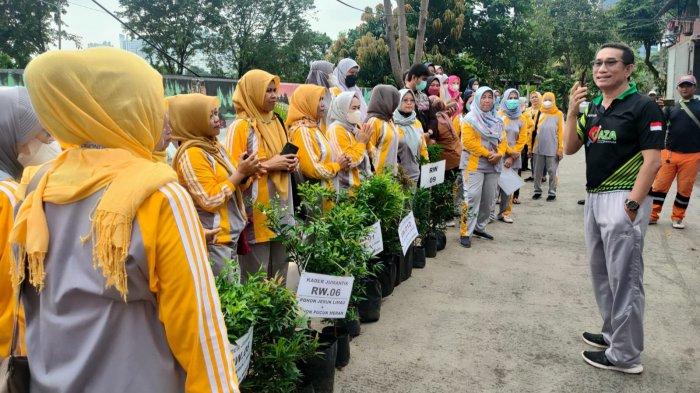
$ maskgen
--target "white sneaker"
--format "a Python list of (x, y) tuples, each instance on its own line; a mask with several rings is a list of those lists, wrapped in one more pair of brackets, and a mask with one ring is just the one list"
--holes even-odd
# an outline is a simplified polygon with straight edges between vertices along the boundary
[(448, 221), (446, 224), (447, 227), (455, 227), (456, 225), (456, 224), (455, 220), (450, 220), (452, 221)]
[(685, 224), (681, 221), (683, 220), (674, 220), (672, 223), (672, 227), (676, 229), (683, 229), (685, 228)]
[(509, 216), (503, 216), (499, 218), (499, 222), (500, 221), (511, 224), (512, 223), (515, 221)]

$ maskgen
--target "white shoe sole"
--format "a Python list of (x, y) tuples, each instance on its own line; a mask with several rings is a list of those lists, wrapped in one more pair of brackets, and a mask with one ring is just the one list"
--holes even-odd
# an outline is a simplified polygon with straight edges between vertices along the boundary
[(641, 364), (633, 367), (628, 368), (613, 366), (607, 366), (594, 362), (587, 358), (584, 354), (583, 350), (581, 354), (585, 362), (594, 367), (601, 369), (616, 371), (628, 374), (639, 374), (643, 372), (643, 367)]
[(601, 345), (588, 340), (583, 336), (581, 336), (583, 341), (590, 346), (602, 349), (606, 349), (609, 347), (606, 345)]

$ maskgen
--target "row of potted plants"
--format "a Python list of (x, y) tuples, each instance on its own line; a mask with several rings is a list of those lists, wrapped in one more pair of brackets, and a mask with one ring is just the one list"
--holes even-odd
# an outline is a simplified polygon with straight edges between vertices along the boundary
[[(412, 269), (426, 267), (426, 257), (434, 257), (438, 241), (453, 213), (451, 184), (443, 184), (427, 189), (417, 188), (399, 172), (399, 175), (379, 174), (366, 179), (351, 193), (337, 193), (319, 184), (305, 183), (298, 186), (300, 202), (295, 226), (284, 225), (280, 205), (274, 202), (267, 207), (261, 207), (272, 229), (286, 248), (290, 262), (295, 262), (301, 271), (337, 276), (355, 277), (346, 318), (322, 321), (326, 326), (319, 332), (310, 328), (310, 321), (299, 308), (295, 296), (279, 279), (270, 280), (259, 272), (242, 285), (235, 280), (218, 279), (217, 284), (230, 341), (234, 341), (246, 334), (252, 326), (253, 336), (250, 368), (241, 385), (243, 392), (332, 392), (335, 369), (345, 367), (350, 362), (350, 340), (361, 333), (361, 324), (380, 320), (382, 298), (391, 295), (397, 285), (411, 277)], [(398, 233), (399, 221), (412, 211), (415, 217), (419, 236), (404, 256)], [(365, 242), (373, 224), (378, 221), (381, 225), (383, 251), (374, 257)]]

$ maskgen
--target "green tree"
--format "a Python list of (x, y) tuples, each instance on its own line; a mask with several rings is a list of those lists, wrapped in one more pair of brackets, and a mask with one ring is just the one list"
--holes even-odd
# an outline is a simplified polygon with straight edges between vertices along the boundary
[[(280, 75), (284, 80), (303, 81), (301, 69), (308, 71), (308, 61), (321, 59), (332, 41), (326, 36), (312, 31), (306, 17), (314, 8), (313, 0), (222, 0), (211, 28), (207, 33), (207, 44), (205, 51), (211, 69), (219, 69), (229, 76), (237, 77), (254, 68), (260, 68)], [(289, 61), (298, 65), (282, 64)]]
[(209, 22), (208, 16), (215, 12), (214, 2), (206, 0), (119, 0), (123, 10), (118, 15), (127, 19), (129, 26), (169, 55), (165, 56), (149, 45), (144, 46), (144, 51), (148, 56), (153, 66), (169, 73), (182, 74), (186, 65), (202, 44), (204, 29)]
[(666, 23), (666, 17), (657, 18), (656, 15), (661, 8), (667, 1), (665, 0), (620, 0), (614, 7), (612, 11), (617, 21), (617, 30), (621, 38), (627, 42), (643, 45), (645, 52), (644, 63), (656, 82), (660, 84), (659, 75), (660, 73), (651, 59), (652, 46), (659, 43)]
[(62, 29), (60, 33), (57, 28), (58, 14), (66, 14), (67, 0), (37, 1), (22, 1), (2, 0), (0, 4), (0, 51), (11, 60), (3, 59), (6, 66), (14, 68), (24, 68), (32, 56), (46, 51), (51, 43), (57, 42), (58, 38), (72, 41), (79, 45), (77, 36), (67, 33), (64, 28), (68, 26), (60, 19)]

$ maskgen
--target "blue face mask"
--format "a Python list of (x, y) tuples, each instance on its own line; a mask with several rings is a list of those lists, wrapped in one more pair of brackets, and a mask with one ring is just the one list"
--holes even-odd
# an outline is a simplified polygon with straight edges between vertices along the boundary
[(510, 110), (515, 110), (519, 107), (520, 103), (518, 99), (507, 99), (505, 103), (506, 108)]
[(421, 81), (417, 84), (416, 89), (417, 87), (417, 91), (424, 91), (427, 86), (427, 81)]

